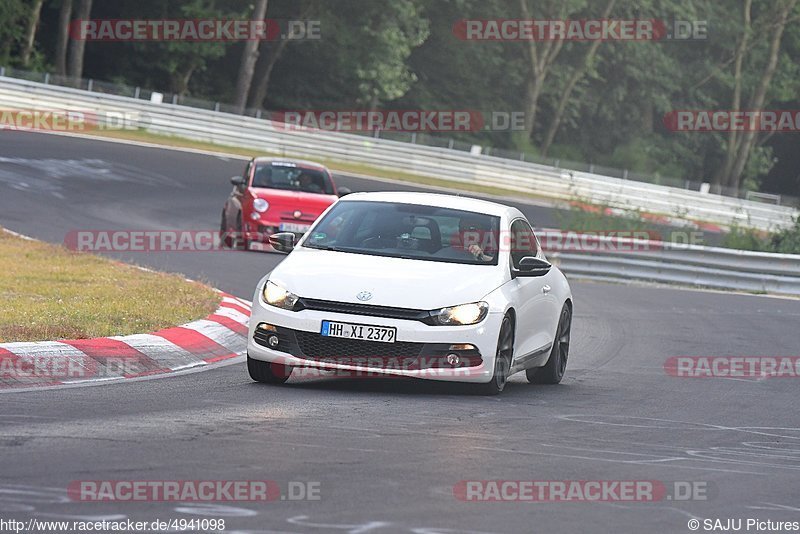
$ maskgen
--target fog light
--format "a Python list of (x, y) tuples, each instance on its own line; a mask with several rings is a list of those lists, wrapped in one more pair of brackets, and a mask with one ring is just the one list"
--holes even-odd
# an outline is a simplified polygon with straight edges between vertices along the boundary
[(260, 214), (256, 212), (251, 212), (250, 217), (253, 220), (259, 220), (260, 218)]
[(460, 358), (457, 354), (451, 353), (446, 356), (446, 361), (452, 366), (458, 366), (460, 363)]
[(270, 335), (267, 339), (268, 345), (272, 348), (274, 348), (278, 346), (279, 342), (279, 338), (275, 335)]

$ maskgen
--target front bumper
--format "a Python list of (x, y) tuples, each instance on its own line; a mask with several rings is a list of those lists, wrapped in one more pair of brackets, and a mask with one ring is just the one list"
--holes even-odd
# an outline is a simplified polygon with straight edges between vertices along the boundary
[[(261, 219), (245, 221), (245, 227), (246, 237), (249, 241), (265, 243), (269, 243), (269, 236), (282, 231), (292, 231), (298, 240), (302, 236), (313, 223), (313, 221), (303, 220), (294, 220), (290, 221), (282, 220), (275, 220), (264, 218)], [(280, 225), (290, 225), (290, 230), (282, 230)]]
[[(431, 326), (418, 321), (313, 310), (289, 311), (266, 305), (258, 293), (253, 300), (248, 339), (248, 355), (253, 359), (298, 367), (348, 371), (358, 375), (374, 376), (378, 375), (411, 377), (456, 382), (485, 383), (492, 378), (497, 340), (503, 314), (491, 313), (480, 324), (468, 326)], [(359, 342), (319, 336), (322, 320), (336, 321), (397, 328), (396, 343)], [(446, 354), (454, 352), (461, 356), (459, 367), (447, 365)], [(279, 339), (277, 350), (269, 347), (266, 338), (268, 334), (275, 334)], [(449, 350), (454, 345), (472, 345), (474, 350)], [(276, 328), (268, 332), (258, 328), (263, 322)]]

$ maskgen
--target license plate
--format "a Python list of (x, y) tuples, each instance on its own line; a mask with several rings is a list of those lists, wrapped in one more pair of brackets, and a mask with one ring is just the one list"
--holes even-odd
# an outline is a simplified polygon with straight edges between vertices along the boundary
[(345, 323), (322, 320), (321, 335), (327, 337), (333, 337), (390, 343), (396, 342), (396, 328), (370, 325)]
[(280, 223), (279, 228), (280, 231), (303, 233), (307, 232), (311, 225), (304, 224), (292, 223)]

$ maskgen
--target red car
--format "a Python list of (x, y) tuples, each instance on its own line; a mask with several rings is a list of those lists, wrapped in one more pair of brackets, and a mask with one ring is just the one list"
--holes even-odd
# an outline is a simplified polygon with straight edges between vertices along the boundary
[(232, 177), (233, 190), (226, 201), (222, 212), (220, 228), (221, 239), (226, 246), (247, 250), (253, 242), (268, 243), (269, 235), (279, 232), (292, 232), (300, 236), (305, 233), (318, 216), (341, 196), (351, 193), (349, 189), (336, 186), (328, 169), (322, 165), (311, 162), (262, 157), (257, 157), (248, 162), (242, 175)]

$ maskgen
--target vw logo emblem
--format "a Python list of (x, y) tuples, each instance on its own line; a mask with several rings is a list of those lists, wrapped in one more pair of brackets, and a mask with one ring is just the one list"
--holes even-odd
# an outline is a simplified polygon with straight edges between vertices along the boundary
[(366, 301), (370, 300), (373, 296), (371, 292), (367, 291), (363, 291), (359, 293), (358, 293), (356, 297), (358, 300), (362, 301)]
[(302, 215), (302, 212), (298, 210), (293, 212), (293, 215), (295, 219), (299, 219)]

